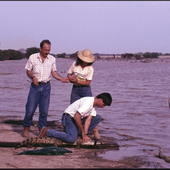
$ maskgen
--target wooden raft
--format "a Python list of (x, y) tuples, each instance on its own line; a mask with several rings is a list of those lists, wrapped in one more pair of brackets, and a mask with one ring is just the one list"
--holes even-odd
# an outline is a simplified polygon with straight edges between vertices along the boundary
[[(119, 145), (115, 142), (113, 138), (101, 137), (101, 139), (97, 140), (95, 140), (89, 135), (93, 141), (92, 143), (86, 144), (82, 143), (82, 138), (80, 137), (78, 137), (75, 143), (65, 143), (55, 138), (47, 137), (31, 137), (24, 140), (20, 142), (14, 142), (0, 141), (0, 147), (13, 147), (17, 148), (22, 147), (42, 147), (49, 146), (68, 147), (93, 149), (97, 149), (104, 148), (102, 149), (108, 148), (116, 150), (119, 150)], [(23, 120), (6, 120), (2, 122), (6, 124), (11, 124), (12, 127), (14, 123), (19, 129), (21, 125), (21, 133), (22, 133), (22, 128)], [(60, 123), (56, 121), (48, 121), (47, 124), (48, 127), (51, 127), (57, 130), (62, 130), (62, 128), (61, 123)], [(38, 122), (36, 121), (32, 121), (32, 126), (38, 127)]]
[(96, 149), (104, 149), (108, 148), (112, 149), (119, 150), (119, 146), (116, 142), (108, 143), (100, 141), (95, 140), (89, 143), (83, 143), (81, 137), (80, 139), (79, 137), (75, 143), (65, 143), (60, 140), (59, 140), (55, 138), (47, 137), (32, 137), (27, 139), (20, 142), (0, 142), (0, 147), (15, 147), (16, 149), (22, 147), (43, 147), (47, 146), (70, 147), (79, 148)]

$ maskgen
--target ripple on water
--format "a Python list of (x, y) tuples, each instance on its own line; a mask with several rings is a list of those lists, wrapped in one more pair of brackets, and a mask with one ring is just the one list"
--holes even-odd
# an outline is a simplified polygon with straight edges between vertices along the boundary
[[(132, 144), (134, 142), (141, 142), (141, 145), (145, 144), (150, 145), (152, 144), (161, 146), (164, 150), (168, 150), (170, 147), (169, 141), (170, 137), (169, 128), (170, 130), (170, 110), (168, 102), (168, 97), (170, 97), (169, 75), (170, 71), (169, 63), (165, 64), (159, 63), (155, 64), (151, 63), (143, 63), (139, 62), (133, 63), (121, 61), (109, 60), (111, 61), (99, 60), (93, 63), (94, 71), (94, 76), (91, 85), (93, 97), (103, 92), (108, 92), (112, 95), (113, 101), (110, 107), (107, 106), (103, 109), (98, 109), (96, 112), (102, 116), (103, 120), (98, 127), (102, 134), (118, 139), (122, 139), (122, 134), (124, 139), (126, 135), (132, 137), (130, 138), (126, 137), (126, 140), (120, 141), (125, 144), (127, 143)], [(29, 90), (30, 84), (27, 80), (25, 69), (25, 65), (28, 59), (12, 61), (0, 61), (0, 73), (9, 73), (11, 74), (1, 75), (0, 90), (0, 102), (1, 100), (0, 111), (1, 115), (8, 115), (10, 116), (15, 115), (24, 117), (25, 113), (25, 106)], [(57, 120), (61, 119), (62, 114), (69, 104), (72, 85), (71, 83), (62, 83), (52, 78), (51, 83), (51, 94), (48, 120)], [(61, 76), (66, 77), (67, 75), (67, 71), (74, 60), (60, 59), (57, 58), (57, 71)], [(131, 155), (135, 154), (140, 156), (141, 150), (134, 147), (130, 148), (120, 148), (120, 157), (128, 153)], [(37, 108), (34, 119), (38, 120), (39, 113)], [(114, 152), (110, 155), (115, 157)], [(118, 153), (116, 150), (115, 152), (118, 157)]]

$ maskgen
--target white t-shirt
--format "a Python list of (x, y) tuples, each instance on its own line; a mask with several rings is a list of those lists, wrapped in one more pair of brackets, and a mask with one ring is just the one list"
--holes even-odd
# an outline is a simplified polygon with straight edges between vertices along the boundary
[(64, 112), (64, 113), (68, 113), (71, 117), (75, 117), (74, 116), (78, 111), (81, 115), (81, 118), (87, 117), (89, 115), (96, 116), (96, 111), (94, 107), (93, 108), (94, 101), (94, 97), (82, 97), (84, 98), (79, 98), (81, 99), (77, 100), (70, 105)]
[(77, 66), (76, 67), (76, 62), (75, 60), (68, 71), (68, 74), (74, 74), (74, 77), (75, 75), (78, 79), (79, 80), (81, 81), (92, 80), (93, 75), (94, 71), (93, 67), (91, 66), (87, 66), (83, 68), (79, 65)]

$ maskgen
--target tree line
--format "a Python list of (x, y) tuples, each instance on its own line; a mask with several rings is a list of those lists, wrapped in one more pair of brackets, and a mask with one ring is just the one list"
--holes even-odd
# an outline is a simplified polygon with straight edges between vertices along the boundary
[[(0, 61), (9, 60), (19, 60), (25, 58), (27, 58), (28, 59), (30, 55), (36, 53), (40, 52), (40, 49), (36, 47), (29, 47), (31, 48), (27, 48), (25, 53), (22, 52), (18, 50), (9, 49), (7, 50), (0, 50)], [(131, 59), (133, 57), (139, 60), (143, 57), (144, 58), (159, 58), (157, 57), (161, 54), (160, 53), (152, 52), (147, 52), (142, 54), (138, 55), (140, 54), (135, 54), (129, 53), (121, 54), (121, 58)], [(64, 58), (66, 57), (66, 53), (62, 53), (60, 54), (56, 54), (58, 55), (52, 54), (50, 54), (57, 58)], [(74, 53), (69, 55), (71, 59), (72, 58), (74, 59), (76, 58), (76, 54), (77, 52)], [(93, 55), (97, 57), (95, 58), (100, 58), (99, 56), (102, 54), (96, 53), (94, 54)], [(170, 53), (165, 53), (167, 54), (163, 54), (166, 55), (170, 55)], [(115, 55), (113, 53), (113, 59)]]
[[(26, 58), (28, 59), (31, 54), (32, 56), (32, 54), (40, 52), (40, 49), (36, 47), (29, 47), (31, 48), (27, 48), (25, 53), (22, 52), (18, 50), (9, 49), (7, 50), (0, 50), (0, 61), (9, 60), (18, 60)], [(53, 55), (55, 57), (61, 58), (65, 58), (66, 54), (67, 53), (63, 53), (61, 54), (56, 54), (58, 55), (52, 54), (50, 55)]]

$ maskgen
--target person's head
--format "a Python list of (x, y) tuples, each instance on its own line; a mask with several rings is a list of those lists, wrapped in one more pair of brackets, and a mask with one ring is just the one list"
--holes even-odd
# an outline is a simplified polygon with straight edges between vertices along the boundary
[(95, 60), (95, 58), (92, 54), (90, 50), (86, 49), (82, 51), (78, 51), (77, 54), (77, 58), (78, 56), (76, 63), (76, 65), (81, 65), (82, 67), (89, 66), (93, 64)]
[(98, 101), (96, 106), (101, 107), (102, 107), (102, 108), (106, 106), (110, 106), (112, 102), (112, 98), (110, 94), (108, 93), (102, 93), (98, 95), (95, 97), (99, 100)]
[(51, 49), (51, 42), (48, 40), (43, 40), (40, 44), (40, 52), (43, 57), (47, 57), (47, 56), (49, 53)]

